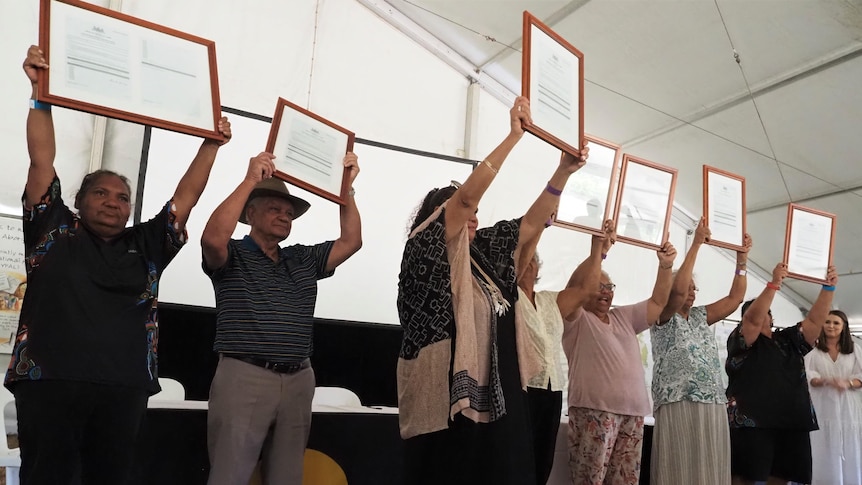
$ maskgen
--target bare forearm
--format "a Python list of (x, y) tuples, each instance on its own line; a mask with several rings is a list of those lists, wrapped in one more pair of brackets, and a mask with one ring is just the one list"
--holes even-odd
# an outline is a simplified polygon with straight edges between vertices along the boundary
[(346, 204), (340, 207), (340, 224), (341, 232), (340, 239), (357, 250), (361, 247), (362, 243), (361, 226), (361, 218), (354, 197), (349, 195)]
[(54, 163), (56, 152), (55, 134), (52, 116), (50, 110), (30, 109), (26, 124), (26, 133), (30, 165), (28, 171), (26, 197), (28, 206), (32, 206), (46, 190), (54, 175)]
[(238, 220), (241, 215), (248, 197), (255, 186), (255, 182), (246, 179), (217, 207), (211, 215), (206, 225), (201, 237), (202, 244), (212, 247), (222, 247), (226, 246), (236, 227)]
[(821, 289), (820, 293), (811, 308), (808, 314), (808, 318), (817, 322), (825, 322), (832, 305), (834, 291), (830, 291)]
[(757, 339), (759, 335), (768, 333), (772, 321), (768, 314), (777, 286), (770, 288), (770, 285), (778, 285), (770, 281), (761, 293), (751, 304), (742, 316), (741, 325), (741, 333), (747, 345), (753, 344)]
[(178, 222), (183, 226), (191, 210), (197, 203), (207, 184), (218, 150), (219, 146), (215, 141), (205, 140), (201, 145), (196, 155), (178, 184), (173, 197), (177, 210)]
[(545, 224), (551, 216), (559, 203), (560, 197), (559, 192), (562, 191), (571, 173), (558, 166), (548, 183), (549, 187), (545, 187), (524, 216), (521, 227), (520, 236), (522, 240), (529, 241), (540, 235), (544, 229)]
[(598, 287), (598, 283), (601, 278), (601, 269), (603, 240), (593, 237), (590, 255), (574, 270), (567, 284), (567, 288), (576, 287), (588, 287), (594, 281), (593, 287)]
[(728, 296), (732, 301), (736, 302), (737, 305), (742, 302), (745, 297), (745, 294), (747, 290), (747, 278), (745, 274), (739, 274), (740, 271), (745, 269), (737, 268), (732, 283)]
[(668, 263), (665, 267), (661, 265), (664, 264), (660, 262), (655, 284), (650, 300), (652, 303), (660, 309), (664, 308), (669, 298), (671, 287), (673, 283), (672, 263)]
[(672, 291), (676, 294), (684, 295), (688, 293), (696, 260), (701, 244), (696, 242), (691, 245), (682, 263), (677, 272), (676, 276), (673, 281)]
[(832, 305), (834, 291), (829, 291), (821, 289), (820, 293), (803, 321), (802, 328), (803, 334), (806, 340), (809, 344), (813, 344), (820, 334), (823, 324), (824, 324)]
[(457, 192), (459, 199), (458, 203), (462, 206), (469, 209), (465, 214), (471, 213), (477, 207), (480, 200), (492, 182), (497, 172), (502, 166), (511, 151), (522, 136), (510, 133), (486, 158), (470, 175)]

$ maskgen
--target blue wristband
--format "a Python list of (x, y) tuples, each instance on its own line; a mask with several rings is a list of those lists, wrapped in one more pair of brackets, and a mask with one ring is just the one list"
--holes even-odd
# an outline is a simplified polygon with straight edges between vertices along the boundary
[(822, 290), (831, 292), (836, 290), (834, 285), (823, 285), (822, 288)]
[(43, 103), (39, 101), (34, 99), (30, 99), (29, 106), (30, 104), (30, 109), (34, 109), (46, 111), (51, 111), (51, 105), (47, 103)]

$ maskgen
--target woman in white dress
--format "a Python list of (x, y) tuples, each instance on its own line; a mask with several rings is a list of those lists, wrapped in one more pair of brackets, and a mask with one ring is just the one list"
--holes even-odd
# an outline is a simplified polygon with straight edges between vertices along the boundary
[(811, 433), (811, 443), (813, 463), (813, 485), (843, 485), (862, 484), (862, 390), (862, 350), (854, 344), (849, 332), (847, 315), (839, 310), (832, 310), (827, 318), (816, 346), (805, 358), (806, 370), (810, 386), (810, 392), (820, 429)]

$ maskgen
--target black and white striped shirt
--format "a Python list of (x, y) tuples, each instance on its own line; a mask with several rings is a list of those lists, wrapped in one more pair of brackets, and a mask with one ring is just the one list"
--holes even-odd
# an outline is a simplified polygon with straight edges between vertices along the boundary
[(251, 237), (247, 236), (241, 240), (231, 240), (228, 245), (228, 262), (220, 269), (212, 271), (204, 264), (204, 271), (210, 276), (215, 290), (217, 313), (217, 324), (214, 351), (226, 354), (240, 354), (280, 363), (297, 363), (312, 355), (313, 318), (317, 294), (317, 280), (331, 276), (335, 271), (326, 271), (326, 264), (334, 241), (329, 241), (312, 246), (295, 245), (280, 249), (279, 259), (276, 263), (266, 255)]

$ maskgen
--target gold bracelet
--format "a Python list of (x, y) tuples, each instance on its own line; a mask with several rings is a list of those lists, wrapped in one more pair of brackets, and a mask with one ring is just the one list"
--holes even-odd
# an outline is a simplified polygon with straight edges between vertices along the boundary
[(498, 168), (494, 167), (486, 158), (485, 160), (483, 160), (482, 164), (488, 167), (495, 175), (498, 174)]

